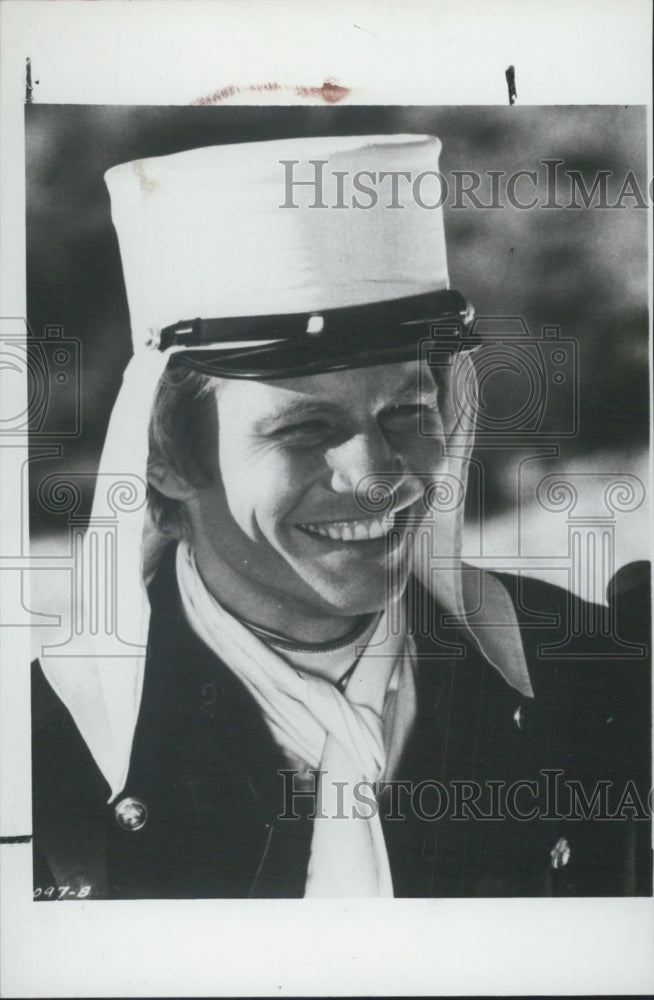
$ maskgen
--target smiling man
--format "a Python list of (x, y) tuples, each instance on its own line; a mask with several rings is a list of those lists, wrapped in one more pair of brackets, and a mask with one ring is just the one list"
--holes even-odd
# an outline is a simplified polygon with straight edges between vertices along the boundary
[[(427, 367), (416, 362), (399, 363), (274, 381), (216, 380), (206, 423), (216, 437), (204, 456), (210, 475), (196, 487), (171, 467), (162, 449), (150, 466), (150, 480), (161, 493), (184, 504), (198, 569), (207, 586), (229, 610), (300, 641), (328, 642), (340, 639), (362, 615), (381, 610), (387, 601), (389, 572), (406, 554), (408, 531), (392, 528), (402, 515), (424, 515), (423, 493), (443, 462), (443, 428), (436, 385)], [(363, 511), (357, 493), (362, 483), (391, 475), (387, 509), (376, 515)]]
[[(565, 592), (533, 582), (518, 590), (512, 580), (466, 570), (460, 556), (465, 484), (473, 431), (459, 395), (474, 389), (470, 306), (449, 285), (438, 185), (439, 140), (429, 136), (350, 136), (204, 148), (115, 167), (106, 174), (122, 256), (135, 350), (108, 432), (100, 474), (148, 476), (149, 501), (123, 518), (118, 537), (118, 630), (134, 646), (75, 659), (49, 656), (34, 671), (34, 780), (35, 890), (64, 885), (75, 898), (623, 894), (649, 891), (648, 827), (637, 802), (647, 778), (646, 675), (641, 669), (617, 680), (599, 648), (578, 635), (577, 664), (562, 672), (541, 661), (538, 649), (561, 634), (543, 629), (525, 609), (537, 607), (560, 627), (587, 612)], [(404, 202), (340, 205), (338, 184), (362, 172), (412, 178)], [(590, 808), (580, 836), (576, 802), (592, 803), (597, 781), (608, 780), (613, 792), (602, 813)], [(335, 191), (315, 189), (316, 163)], [(559, 775), (567, 782), (561, 801), (551, 799)], [(293, 163), (293, 200), (282, 187)], [(642, 719), (621, 711), (639, 705)]]

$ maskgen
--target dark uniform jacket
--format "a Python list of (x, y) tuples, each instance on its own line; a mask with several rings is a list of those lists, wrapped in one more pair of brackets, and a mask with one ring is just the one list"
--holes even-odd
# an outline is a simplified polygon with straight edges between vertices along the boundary
[[(612, 616), (547, 583), (501, 576), (516, 608), (535, 698), (522, 697), (455, 626), (443, 624), (440, 609), (415, 580), (408, 593), (418, 655), (417, 716), (395, 778), (378, 796), (396, 897), (636, 895), (651, 894), (651, 847), (648, 798), (651, 771), (650, 672), (644, 650), (624, 642), (649, 644), (649, 598), (646, 586), (629, 586), (615, 588)], [(151, 588), (152, 619), (142, 701), (126, 787), (110, 805), (109, 789), (69, 714), (50, 687), (37, 664), (33, 668), (33, 776), (34, 881), (36, 898), (301, 897), (308, 863), (316, 796), (294, 794), (287, 762), (273, 740), (254, 700), (240, 681), (189, 629), (180, 606), (172, 548), (166, 554)]]

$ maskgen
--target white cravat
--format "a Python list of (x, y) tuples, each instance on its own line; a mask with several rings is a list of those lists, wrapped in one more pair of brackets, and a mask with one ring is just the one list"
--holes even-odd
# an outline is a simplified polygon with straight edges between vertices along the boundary
[(355, 798), (355, 791), (371, 799), (370, 783), (389, 776), (389, 764), (395, 761), (415, 715), (414, 646), (404, 627), (386, 636), (387, 616), (383, 614), (343, 693), (325, 679), (299, 672), (217, 603), (204, 586), (188, 543), (180, 543), (177, 553), (177, 574), (183, 606), (192, 629), (241, 680), (258, 704), (276, 742), (288, 754), (323, 772), (319, 787), (321, 811), (326, 818), (315, 818), (305, 896), (332, 897), (393, 896), (392, 880), (381, 823), (376, 811)]

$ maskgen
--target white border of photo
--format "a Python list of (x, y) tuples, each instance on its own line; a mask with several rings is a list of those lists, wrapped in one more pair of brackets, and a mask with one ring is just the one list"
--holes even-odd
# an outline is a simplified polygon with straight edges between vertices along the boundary
[[(24, 141), (25, 59), (31, 58), (34, 100), (38, 103), (180, 105), (208, 101), (217, 93), (232, 104), (290, 104), (321, 99), (301, 96), (326, 83), (348, 89), (343, 104), (508, 104), (505, 68), (514, 64), (519, 104), (648, 104), (651, 143), (651, 9), (647, 0), (552, 0), (548, 3), (487, 0), (364, 2), (357, 0), (149, 0), (82, 2), (63, 0), (2, 0), (0, 73), (2, 198), (0, 317), (25, 317)], [(11, 841), (2, 845), (2, 996), (411, 995), (649, 993), (654, 982), (654, 901), (650, 899), (499, 900), (187, 901), (83, 902), (63, 907), (32, 904), (31, 845), (19, 840), (31, 832), (29, 749), (29, 628), (0, 629), (2, 661), (2, 835)], [(22, 528), (5, 520), (0, 548), (0, 578), (18, 572), (2, 562), (6, 540)], [(10, 383), (12, 409), (24, 402), (25, 386)], [(2, 490), (21, 489), (5, 481), (0, 469)], [(5, 492), (5, 510), (17, 506)]]

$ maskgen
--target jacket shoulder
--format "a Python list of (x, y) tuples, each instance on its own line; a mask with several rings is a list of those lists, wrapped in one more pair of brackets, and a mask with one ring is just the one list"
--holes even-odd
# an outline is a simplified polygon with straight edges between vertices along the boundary
[(546, 733), (556, 734), (563, 758), (600, 779), (634, 781), (646, 802), (651, 780), (651, 672), (650, 593), (648, 564), (634, 572), (628, 566), (613, 578), (608, 590), (609, 604), (595, 605), (544, 581), (500, 576), (514, 602), (537, 709)]
[(616, 573), (607, 587), (606, 601), (591, 602), (562, 587), (526, 575), (495, 574), (510, 595), (525, 647), (542, 664), (562, 661), (612, 664), (615, 672), (623, 679), (627, 670), (644, 671), (651, 661), (651, 592), (649, 562), (629, 564)]

